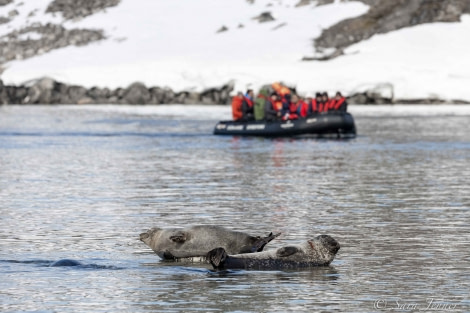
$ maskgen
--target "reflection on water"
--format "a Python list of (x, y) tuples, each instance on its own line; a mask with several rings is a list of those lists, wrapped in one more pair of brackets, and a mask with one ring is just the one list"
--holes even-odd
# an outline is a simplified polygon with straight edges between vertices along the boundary
[[(29, 311), (91, 312), (95, 311), (172, 312), (191, 311), (292, 312), (333, 311), (360, 312), (430, 310), (427, 305), (448, 305), (447, 311), (469, 311), (470, 252), (470, 188), (468, 183), (470, 158), (470, 108), (459, 107), (458, 114), (432, 114), (452, 107), (420, 106), (424, 114), (404, 112), (388, 107), (352, 107), (359, 135), (355, 140), (233, 138), (212, 136), (212, 128), (218, 119), (225, 119), (226, 108), (195, 108), (198, 118), (191, 118), (191, 107), (113, 107), (0, 107), (0, 232), (0, 312)], [(260, 235), (274, 231), (283, 233), (266, 248), (301, 242), (320, 234), (329, 234), (340, 242), (341, 249), (331, 267), (292, 271), (233, 271), (215, 272), (206, 264), (171, 264), (163, 262), (138, 240), (138, 234), (152, 226), (185, 226), (190, 224), (215, 224)], [(48, 267), (59, 259), (75, 259), (82, 267)], [(205, 110), (213, 120), (201, 118)]]

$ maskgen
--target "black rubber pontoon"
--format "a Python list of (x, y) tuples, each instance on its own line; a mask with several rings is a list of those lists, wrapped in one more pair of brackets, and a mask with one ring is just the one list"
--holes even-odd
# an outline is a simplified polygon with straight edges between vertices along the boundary
[(351, 114), (344, 112), (329, 112), (289, 121), (250, 121), (246, 122), (234, 121), (221, 121), (217, 123), (214, 129), (214, 135), (251, 136), (275, 137), (309, 135), (335, 135), (338, 137), (355, 137), (356, 131), (354, 120)]

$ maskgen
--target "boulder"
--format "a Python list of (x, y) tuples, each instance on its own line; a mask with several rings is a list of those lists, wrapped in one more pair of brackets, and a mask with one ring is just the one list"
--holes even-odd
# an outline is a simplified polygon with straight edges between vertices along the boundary
[(51, 104), (51, 97), (55, 82), (52, 78), (45, 77), (34, 81), (29, 82), (30, 85), (28, 93), (24, 100), (24, 103), (29, 104)]
[(270, 21), (274, 21), (276, 19), (272, 16), (271, 12), (267, 11), (266, 11), (257, 16), (252, 18), (254, 20), (258, 20), (259, 23), (270, 22)]
[(348, 102), (351, 104), (389, 104), (394, 103), (394, 88), (393, 84), (389, 83), (383, 83), (379, 84), (364, 85), (359, 87), (348, 96)]
[(2, 80), (0, 78), (0, 105), (8, 104), (9, 103), (9, 99), (7, 94), (6, 89), (4, 85)]
[(138, 82), (132, 84), (125, 90), (122, 99), (126, 102), (124, 103), (133, 104), (147, 104), (149, 103), (151, 99), (151, 95), (149, 91), (146, 86), (142, 83)]

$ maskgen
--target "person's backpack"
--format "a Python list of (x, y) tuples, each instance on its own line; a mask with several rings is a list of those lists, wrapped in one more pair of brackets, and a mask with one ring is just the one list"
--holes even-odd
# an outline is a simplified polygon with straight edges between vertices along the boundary
[(255, 120), (263, 120), (265, 117), (265, 105), (267, 98), (268, 100), (269, 90), (266, 88), (261, 88), (257, 97), (254, 102), (254, 114)]

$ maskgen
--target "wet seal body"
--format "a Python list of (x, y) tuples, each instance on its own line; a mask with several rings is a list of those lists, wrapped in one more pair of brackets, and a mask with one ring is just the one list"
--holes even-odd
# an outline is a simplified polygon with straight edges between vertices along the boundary
[(241, 232), (231, 230), (218, 226), (210, 226), (200, 225), (180, 229), (174, 228), (165, 229), (159, 228), (153, 228), (144, 233), (140, 233), (140, 240), (146, 244), (161, 258), (165, 260), (181, 261), (186, 260), (195, 262), (202, 261), (206, 261), (207, 253), (211, 250), (220, 247), (224, 248), (229, 254), (237, 254), (250, 253), (262, 251), (265, 245), (281, 234), (271, 234), (265, 237), (254, 236)]
[(83, 264), (78, 261), (71, 259), (62, 259), (57, 261), (56, 261), (49, 265), (51, 267), (58, 267), (79, 266), (83, 266), (81, 265)]
[(267, 270), (294, 269), (319, 266), (328, 266), (333, 260), (340, 247), (339, 243), (334, 239), (327, 235), (320, 235), (313, 239), (298, 245), (291, 245), (270, 251), (266, 251), (249, 254), (240, 254), (232, 255), (222, 248), (217, 248), (211, 251), (207, 254), (207, 258), (211, 264), (215, 269), (244, 269)]

